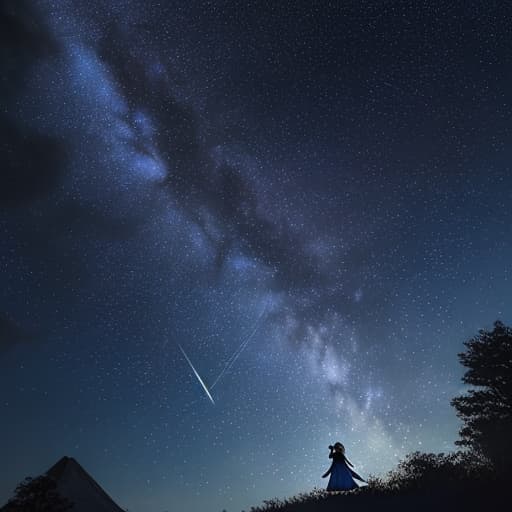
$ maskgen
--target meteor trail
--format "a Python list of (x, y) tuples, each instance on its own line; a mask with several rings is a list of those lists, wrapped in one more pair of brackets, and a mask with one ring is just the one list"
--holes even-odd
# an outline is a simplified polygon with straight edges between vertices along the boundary
[(180, 344), (178, 344), (179, 347), (185, 358), (192, 369), (195, 375), (206, 393), (211, 402), (215, 405), (215, 404), (214, 400), (206, 386), (190, 360), (184, 350)]
[(241, 344), (228, 360), (225, 365), (218, 377), (215, 380), (211, 386), (211, 390), (215, 386), (227, 371), (231, 368), (243, 351), (259, 328), (260, 321), (266, 311), (268, 305), (267, 301), (263, 310), (260, 314), (251, 333)]

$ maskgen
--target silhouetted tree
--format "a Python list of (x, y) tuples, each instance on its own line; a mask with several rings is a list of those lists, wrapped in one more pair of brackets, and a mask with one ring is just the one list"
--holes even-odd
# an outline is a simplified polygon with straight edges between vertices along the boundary
[(68, 499), (63, 497), (58, 493), (56, 483), (53, 479), (46, 475), (43, 475), (36, 478), (32, 478), (28, 477), (16, 487), (15, 495), (7, 504), (4, 508), (5, 512), (65, 512), (72, 508), (73, 504)]
[(489, 459), (493, 466), (504, 475), (511, 469), (512, 461), (512, 329), (497, 320), (492, 331), (481, 330), (478, 335), (465, 342), (466, 352), (459, 354), (460, 362), (468, 369), (463, 377), (463, 382), (478, 388), (469, 390), (467, 394), (454, 398), (451, 402), (464, 424), (460, 432), (460, 439), (455, 443), (461, 446), (465, 446)]

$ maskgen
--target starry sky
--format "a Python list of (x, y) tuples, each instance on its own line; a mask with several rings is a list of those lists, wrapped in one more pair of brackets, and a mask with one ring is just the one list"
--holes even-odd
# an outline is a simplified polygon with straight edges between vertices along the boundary
[[(360, 474), (382, 475), (409, 451), (451, 451), (460, 426), (449, 400), (464, 390), (457, 356), (466, 340), (498, 319), (512, 323), (512, 99), (511, 6), (508, 2), (395, 0), (279, 2), (96, 0), (5, 0), (0, 3), (1, 76), (0, 273), (0, 502), (7, 501), (19, 480), (45, 471), (63, 455), (74, 456), (121, 506), (135, 512), (242, 510), (274, 496), (284, 497), (327, 484), (319, 477), (329, 466), (327, 445), (341, 440)], [(212, 404), (181, 351), (180, 345), (211, 392)]]

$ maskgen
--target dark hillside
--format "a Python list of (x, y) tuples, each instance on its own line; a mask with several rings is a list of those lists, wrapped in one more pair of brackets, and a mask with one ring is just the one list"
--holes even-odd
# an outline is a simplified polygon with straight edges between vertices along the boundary
[(410, 511), (416, 512), (469, 511), (503, 510), (505, 505), (507, 510), (511, 496), (510, 487), (502, 481), (487, 479), (470, 481), (462, 485), (435, 489), (400, 490), (388, 491), (370, 486), (366, 488), (353, 491), (330, 494), (324, 491), (315, 491), (286, 500), (268, 500), (263, 506), (251, 508), (251, 512), (331, 512), (343, 510), (357, 512), (391, 511), (395, 512)]
[(499, 506), (503, 503), (508, 503), (510, 496), (510, 475), (498, 473), (485, 461), (469, 453), (438, 454), (415, 452), (408, 456), (384, 478), (370, 478), (368, 485), (353, 491), (330, 493), (324, 490), (317, 490), (285, 500), (269, 500), (261, 507), (252, 507), (252, 512), (303, 512), (318, 511), (325, 512), (347, 510), (359, 512), (370, 511), (433, 511), (455, 510), (460, 511), (486, 510), (491, 506)]

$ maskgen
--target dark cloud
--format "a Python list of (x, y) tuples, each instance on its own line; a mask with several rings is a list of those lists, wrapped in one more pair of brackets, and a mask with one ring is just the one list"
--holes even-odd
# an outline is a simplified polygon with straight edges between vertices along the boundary
[(63, 143), (56, 138), (38, 132), (29, 126), (24, 114), (16, 107), (18, 96), (22, 91), (35, 64), (46, 58), (57, 55), (60, 50), (59, 46), (36, 9), (27, 1), (5, 1), (0, 4), (0, 61), (2, 72), (0, 79), (0, 93), (3, 106), (0, 118), (0, 136), (1, 160), (0, 183), (0, 205), (7, 206), (17, 205), (46, 196), (58, 185), (67, 159)]
[(65, 167), (66, 153), (63, 142), (56, 138), (25, 129), (5, 116), (0, 116), (0, 143), (2, 158), (2, 167), (0, 177), (0, 205), (16, 205), (47, 196), (59, 183)]
[(5, 0), (0, 3), (0, 60), (2, 67), (2, 73), (0, 77), (0, 89), (3, 95), (9, 92), (18, 91), (25, 83), (26, 76), (32, 66), (40, 60), (56, 54), (61, 50), (59, 45), (45, 24), (40, 14), (31, 2), (23, 0)]

